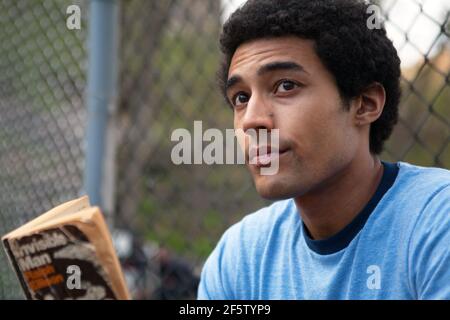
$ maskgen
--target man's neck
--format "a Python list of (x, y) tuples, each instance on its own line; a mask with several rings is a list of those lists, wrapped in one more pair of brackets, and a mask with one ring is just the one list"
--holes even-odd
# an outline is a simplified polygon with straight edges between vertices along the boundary
[(295, 198), (295, 202), (299, 212), (301, 213), (302, 219), (309, 232), (312, 239), (316, 240), (320, 240), (328, 238), (339, 232), (353, 220), (369, 201), (374, 194), (381, 180), (383, 173), (383, 166), (378, 157), (370, 156), (362, 160), (356, 159), (324, 186), (305, 195)]

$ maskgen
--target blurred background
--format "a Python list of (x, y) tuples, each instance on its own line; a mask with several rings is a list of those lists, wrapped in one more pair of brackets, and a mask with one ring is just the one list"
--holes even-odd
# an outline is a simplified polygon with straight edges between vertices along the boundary
[[(115, 27), (105, 31), (105, 37), (113, 35), (118, 43), (115, 62), (109, 71), (117, 73), (115, 89), (110, 97), (105, 150), (101, 163), (105, 178), (102, 183), (102, 208), (109, 222), (130, 290), (135, 299), (186, 299), (195, 298), (201, 267), (226, 228), (254, 210), (268, 204), (257, 195), (250, 176), (243, 165), (173, 165), (170, 152), (175, 144), (170, 138), (174, 129), (185, 128), (192, 131), (194, 120), (203, 120), (203, 130), (214, 127), (223, 130), (233, 127), (233, 115), (216, 88), (215, 74), (220, 60), (218, 37), (222, 23), (242, 1), (219, 0), (93, 0), (113, 3), (116, 14)], [(95, 45), (89, 38), (90, 29), (97, 26), (91, 19), (92, 2), (88, 0), (0, 0), (0, 236), (56, 205), (85, 193), (89, 101), (95, 101), (97, 93), (89, 91), (89, 56)], [(434, 0), (379, 0), (389, 37), (393, 40), (402, 60), (402, 77), (403, 97), (400, 107), (400, 120), (381, 158), (389, 161), (406, 161), (418, 165), (450, 168), (450, 43), (449, 2)], [(22, 298), (21, 290), (2, 250), (0, 254), (0, 299)], [(81, 14), (81, 29), (67, 29), (67, 8), (70, 4), (79, 6)]]

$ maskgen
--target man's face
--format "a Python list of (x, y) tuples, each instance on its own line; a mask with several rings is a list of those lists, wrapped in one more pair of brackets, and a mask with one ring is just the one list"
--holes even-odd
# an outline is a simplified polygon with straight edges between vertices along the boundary
[(237, 49), (230, 64), (227, 88), (227, 96), (234, 107), (234, 123), (235, 129), (247, 130), (252, 129), (256, 130), (265, 129), (269, 132), (274, 129), (279, 129), (279, 151), (273, 151), (272, 157), (278, 157), (279, 165), (278, 173), (274, 175), (261, 175), (261, 163), (248, 164), (249, 146), (247, 141), (245, 148), (247, 164), (254, 179), (257, 190), (262, 197), (270, 199), (283, 199), (301, 196), (325, 186), (350, 164), (358, 149), (359, 134), (354, 123), (353, 112), (345, 110), (334, 79), (322, 63), (313, 48), (313, 41), (292, 37), (281, 38), (264, 39), (245, 43)]

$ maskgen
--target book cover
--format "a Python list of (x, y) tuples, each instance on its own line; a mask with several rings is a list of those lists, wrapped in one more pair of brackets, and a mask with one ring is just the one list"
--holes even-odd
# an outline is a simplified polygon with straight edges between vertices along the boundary
[(113, 246), (112, 240), (106, 224), (99, 208), (89, 206), (87, 196), (56, 207), (21, 227), (4, 236), (2, 242), (11, 264), (18, 278), (27, 299), (38, 300), (61, 299), (92, 300), (115, 299), (130, 299), (119, 262)]

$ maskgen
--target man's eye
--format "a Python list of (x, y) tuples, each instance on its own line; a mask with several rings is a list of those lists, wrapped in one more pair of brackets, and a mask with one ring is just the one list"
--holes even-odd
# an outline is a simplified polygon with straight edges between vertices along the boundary
[(290, 91), (298, 87), (298, 83), (297, 85), (295, 82), (288, 80), (282, 80), (278, 85), (276, 89), (276, 92), (281, 92), (281, 93)]
[(248, 102), (249, 100), (249, 99), (248, 95), (242, 92), (240, 92), (234, 96), (233, 101), (232, 101), (234, 106), (239, 106)]

